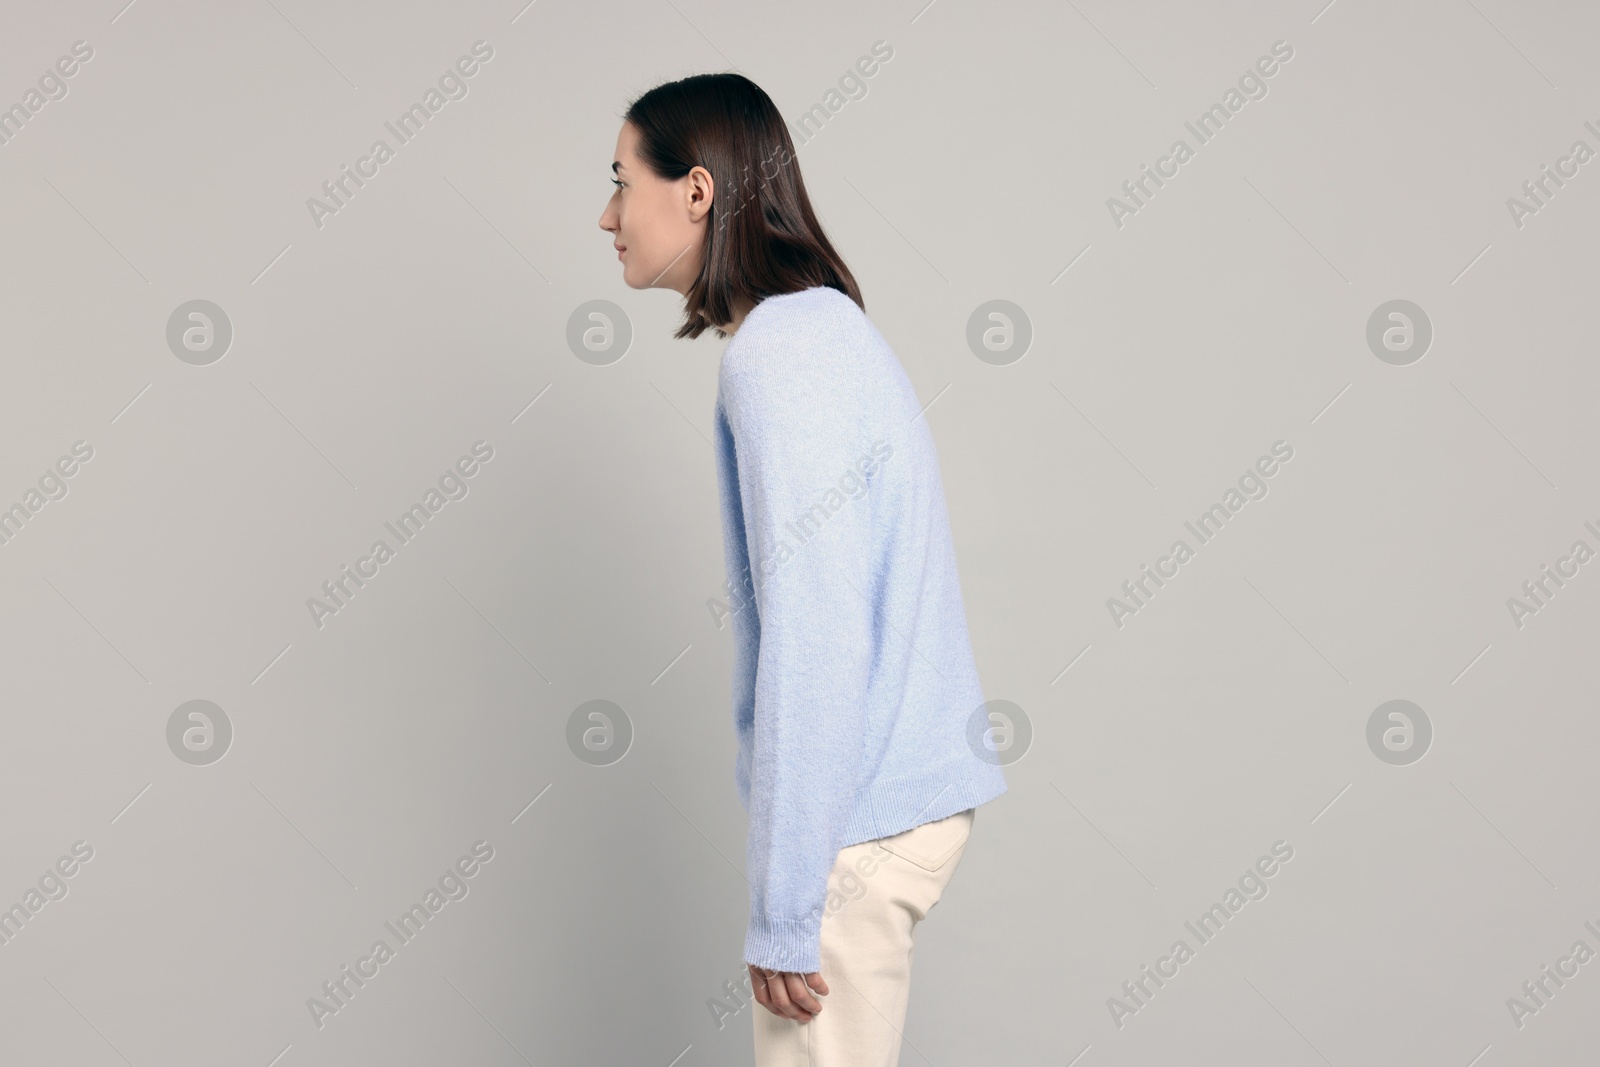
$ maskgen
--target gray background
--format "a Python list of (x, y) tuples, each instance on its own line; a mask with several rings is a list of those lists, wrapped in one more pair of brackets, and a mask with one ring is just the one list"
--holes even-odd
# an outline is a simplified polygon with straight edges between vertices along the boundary
[[(1521, 628), (1505, 602), (1600, 521), (1593, 316), (1600, 162), (1591, 162), (1519, 229), (1505, 201), (1600, 122), (1595, 8), (1573, 2), (1032, 4), (463, 3), (10, 3), (0, 34), (0, 104), (14, 103), (79, 39), (95, 54), (0, 152), (3, 216), (0, 505), (11, 506), (79, 439), (95, 454), (0, 552), (5, 752), (0, 907), (16, 902), (80, 839), (95, 854), (0, 952), (0, 1061), (21, 1064), (747, 1064), (752, 1004), (718, 1027), (707, 1004), (743, 969), (745, 817), (734, 794), (730, 635), (707, 608), (724, 581), (710, 437), (720, 340), (673, 341), (678, 295), (628, 289), (599, 220), (622, 107), (658, 81), (719, 68), (752, 76), (793, 124), (882, 39), (895, 53), (799, 152), (813, 201), (925, 403), (939, 449), (984, 694), (1016, 703), (1034, 731), (919, 942), (902, 1064), (1552, 1064), (1594, 1056), (1600, 963), (1592, 962), (1520, 1028), (1505, 1003), (1600, 922), (1593, 653), (1600, 564), (1590, 563)], [(479, 839), (496, 850), (469, 888), (319, 1029), (306, 1005)], [(1105, 605), (1279, 439), (1295, 454), (1212, 542), (1120, 629)], [(495, 53), (448, 105), (320, 229), (305, 204), (481, 38)], [(1138, 214), (1116, 227), (1105, 205), (1280, 39), (1295, 56)], [(320, 630), (305, 605), (480, 439), (495, 457)], [(1115, 1026), (1108, 1005), (1278, 840), (1295, 856), (1138, 1014)], [(1424, 358), (1395, 367), (1367, 347), (1367, 318), (1393, 298), (1420, 304), (1435, 330)], [(1395, 767), (1368, 748), (1368, 717), (1389, 699), (1415, 701), (1435, 731), (1424, 759)], [(195, 367), (167, 347), (167, 318), (189, 299), (214, 300), (235, 331), (223, 358)], [(199, 698), (222, 707), (235, 733), (220, 762), (189, 765), (166, 742), (173, 709)], [(595, 698), (616, 702), (634, 733), (625, 759), (593, 767), (568, 747), (568, 719)], [(995, 298), (1025, 309), (1034, 337), (1023, 357), (996, 367), (966, 345), (968, 317)], [(622, 358), (598, 367), (568, 347), (568, 318), (591, 299), (615, 302), (634, 333)]]

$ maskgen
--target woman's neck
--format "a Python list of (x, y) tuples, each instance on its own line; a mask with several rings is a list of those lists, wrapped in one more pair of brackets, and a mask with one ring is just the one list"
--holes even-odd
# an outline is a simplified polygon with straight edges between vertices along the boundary
[(742, 303), (735, 307), (733, 321), (723, 326), (723, 330), (730, 336), (735, 334), (754, 305)]

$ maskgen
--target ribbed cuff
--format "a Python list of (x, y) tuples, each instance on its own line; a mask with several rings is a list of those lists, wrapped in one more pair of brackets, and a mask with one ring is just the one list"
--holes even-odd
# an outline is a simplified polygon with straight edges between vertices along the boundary
[(744, 958), (747, 963), (764, 968), (804, 974), (820, 971), (820, 938), (821, 914), (811, 919), (767, 922), (752, 914), (746, 937)]

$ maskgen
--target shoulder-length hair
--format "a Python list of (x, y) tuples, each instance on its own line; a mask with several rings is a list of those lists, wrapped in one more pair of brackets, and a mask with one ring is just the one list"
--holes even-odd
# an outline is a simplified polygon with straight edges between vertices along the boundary
[(696, 338), (707, 328), (726, 338), (720, 324), (730, 322), (740, 302), (753, 306), (764, 298), (823, 285), (839, 290), (865, 310), (857, 283), (819, 224), (807, 195), (789, 129), (768, 95), (748, 78), (732, 72), (695, 75), (653, 87), (630, 104), (623, 118), (639, 132), (638, 154), (658, 177), (675, 181), (701, 165), (713, 176), (714, 197), (702, 249), (700, 273), (685, 295), (685, 320), (674, 336)]

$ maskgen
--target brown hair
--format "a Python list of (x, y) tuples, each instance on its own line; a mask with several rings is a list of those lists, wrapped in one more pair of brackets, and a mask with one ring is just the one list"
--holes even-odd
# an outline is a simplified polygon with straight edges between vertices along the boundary
[(768, 95), (751, 80), (733, 72), (694, 75), (652, 88), (631, 103), (623, 117), (639, 131), (639, 156), (652, 172), (667, 181), (682, 178), (697, 164), (710, 172), (715, 186), (698, 276), (686, 292), (686, 318), (674, 336), (696, 338), (708, 327), (724, 338), (720, 324), (730, 322), (740, 302), (753, 306), (765, 297), (826, 285), (843, 293), (865, 310), (857, 283), (819, 224), (807, 195), (789, 129)]

